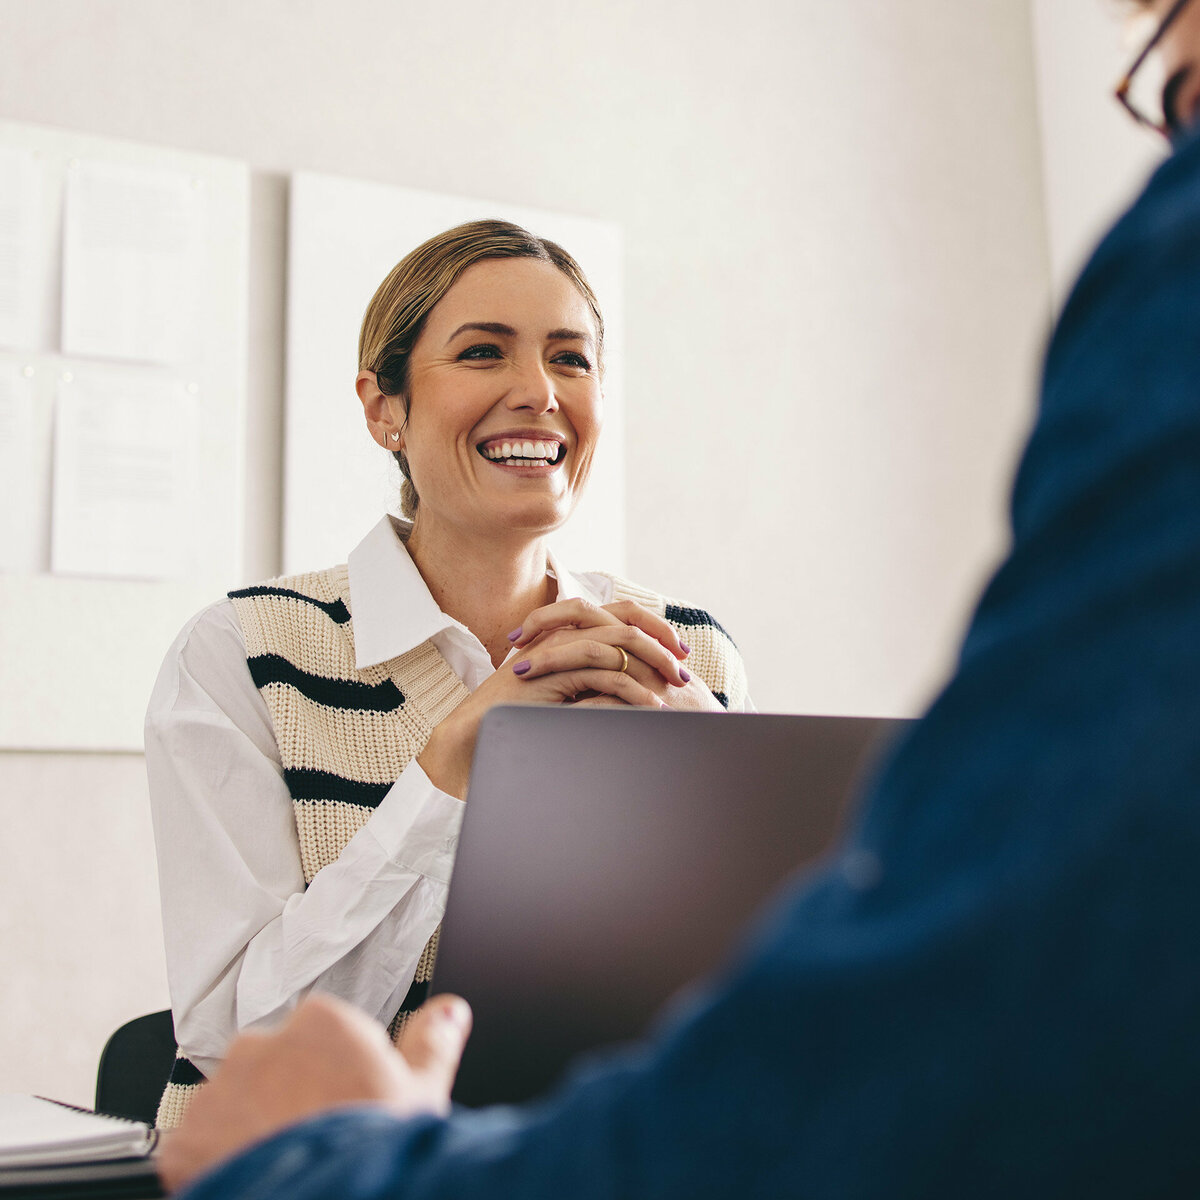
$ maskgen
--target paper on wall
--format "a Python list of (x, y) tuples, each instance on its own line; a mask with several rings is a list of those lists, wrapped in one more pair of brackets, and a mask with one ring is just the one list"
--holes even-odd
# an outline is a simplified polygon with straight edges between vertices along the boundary
[(195, 399), (178, 380), (147, 379), (138, 374), (65, 372), (57, 387), (55, 416), (51, 564), (54, 573), (146, 579), (180, 579), (188, 572), (197, 492)]
[(37, 327), (37, 315), (41, 298), (35, 252), (43, 237), (41, 196), (43, 171), (33, 152), (0, 146), (0, 346), (18, 349), (33, 349)]
[(34, 394), (30, 369), (16, 360), (0, 359), (0, 476), (8, 500), (0, 504), (0, 571), (34, 571), (37, 567), (37, 532), (30, 514), (30, 504), (17, 502), (16, 497), (33, 497), (37, 481), (34, 477), (35, 449)]
[(194, 359), (198, 349), (196, 331), (203, 274), (202, 235), (205, 224), (205, 193), (200, 181), (183, 171), (78, 161), (68, 167), (64, 217), (63, 276), (63, 350), (68, 355), (177, 365)]

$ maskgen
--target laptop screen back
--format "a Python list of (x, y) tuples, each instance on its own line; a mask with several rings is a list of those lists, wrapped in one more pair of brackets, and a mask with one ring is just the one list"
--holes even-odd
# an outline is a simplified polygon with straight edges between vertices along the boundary
[(675, 991), (718, 966), (752, 915), (791, 874), (817, 860), (835, 841), (856, 781), (885, 738), (905, 722), (870, 719), (527, 706), (493, 708), (482, 723), (436, 966), (433, 989), (464, 995), (476, 1016), (454, 1094), (465, 1105), (520, 1101), (549, 1087), (578, 1052), (636, 1038)]

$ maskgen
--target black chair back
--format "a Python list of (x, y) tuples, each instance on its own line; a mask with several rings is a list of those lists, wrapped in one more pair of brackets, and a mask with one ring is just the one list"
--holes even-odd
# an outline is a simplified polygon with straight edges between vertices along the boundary
[(133, 1019), (116, 1030), (108, 1040), (102, 1052), (98, 1068), (95, 1103), (95, 1111), (135, 1119), (153, 1125), (160, 1100), (175, 1058), (176, 1044), (171, 1010), (164, 1010)]

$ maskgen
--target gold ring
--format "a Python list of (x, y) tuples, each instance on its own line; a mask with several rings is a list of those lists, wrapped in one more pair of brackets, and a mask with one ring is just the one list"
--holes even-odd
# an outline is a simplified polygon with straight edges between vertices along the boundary
[(618, 673), (626, 673), (628, 668), (629, 661), (627, 653), (623, 648), (618, 646), (617, 648), (622, 657), (622, 663)]

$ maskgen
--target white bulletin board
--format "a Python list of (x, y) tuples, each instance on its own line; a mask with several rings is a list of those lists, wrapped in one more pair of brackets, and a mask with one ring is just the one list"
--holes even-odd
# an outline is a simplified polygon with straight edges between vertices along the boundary
[(162, 656), (188, 616), (243, 580), (248, 223), (248, 169), (238, 162), (43, 127), (0, 121), (0, 468), (5, 486), (0, 534), (0, 748), (140, 751), (144, 710)]
[(605, 320), (605, 424), (586, 494), (568, 524), (552, 538), (555, 550), (574, 568), (622, 571), (625, 565), (624, 416), (622, 393), (622, 237), (615, 224), (578, 216), (304, 172), (293, 175), (290, 204), (284, 530), (284, 572), (318, 569), (341, 562), (384, 511), (398, 512), (400, 475), (392, 459), (369, 436), (354, 388), (359, 327), (370, 297), (397, 261), (427, 238), (464, 221), (492, 217), (509, 220), (562, 245), (580, 264), (597, 294)]

